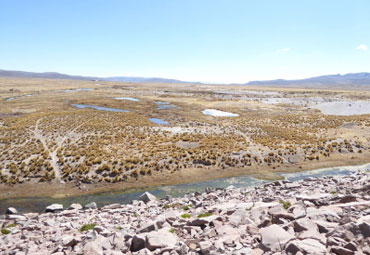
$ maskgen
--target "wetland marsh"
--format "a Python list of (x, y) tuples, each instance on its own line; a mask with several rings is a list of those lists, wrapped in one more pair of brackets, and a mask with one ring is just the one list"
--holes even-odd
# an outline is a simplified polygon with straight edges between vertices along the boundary
[[(0, 109), (0, 197), (50, 196), (59, 197), (99, 192), (204, 181), (220, 178), (252, 174), (261, 179), (275, 179), (277, 173), (310, 170), (319, 168), (369, 163), (370, 150), (370, 92), (364, 88), (359, 91), (349, 87), (332, 89), (258, 87), (225, 85), (132, 83), (55, 80), (1, 78)], [(54, 93), (62, 91), (75, 93)]]

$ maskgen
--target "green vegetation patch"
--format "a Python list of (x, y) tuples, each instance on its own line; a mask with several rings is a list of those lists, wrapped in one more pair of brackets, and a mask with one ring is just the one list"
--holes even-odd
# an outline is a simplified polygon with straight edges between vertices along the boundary
[(181, 208), (186, 211), (190, 209), (192, 206), (193, 205), (186, 205)]
[(4, 229), (1, 229), (1, 233), (5, 235), (9, 234), (12, 232), (8, 229), (6, 228), (2, 228)]
[(281, 200), (279, 201), (283, 206), (285, 210), (286, 208), (286, 210), (290, 208), (291, 207), (291, 203), (288, 201)]
[(191, 215), (189, 214), (182, 214), (181, 217), (185, 219), (186, 218), (191, 218)]
[(196, 217), (201, 218), (208, 217), (212, 215), (212, 213), (208, 212), (206, 213), (200, 214)]
[(86, 224), (81, 227), (79, 231), (82, 232), (83, 232), (94, 229), (94, 227), (97, 225), (94, 223), (90, 223), (92, 224)]

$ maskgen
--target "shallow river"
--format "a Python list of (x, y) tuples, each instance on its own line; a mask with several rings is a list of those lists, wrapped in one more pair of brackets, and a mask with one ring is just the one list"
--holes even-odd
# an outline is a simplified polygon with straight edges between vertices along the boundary
[[(194, 183), (165, 186), (149, 189), (145, 189), (126, 192), (111, 192), (77, 196), (65, 198), (57, 198), (59, 199), (44, 197), (8, 199), (0, 200), (0, 214), (4, 213), (8, 207), (14, 207), (21, 212), (42, 212), (45, 208), (47, 206), (53, 203), (59, 203), (64, 205), (65, 209), (72, 203), (79, 203), (83, 205), (92, 202), (96, 202), (99, 207), (102, 206), (113, 203), (129, 203), (133, 200), (138, 198), (144, 191), (148, 191), (158, 197), (163, 197), (167, 195), (175, 197), (182, 196), (187, 193), (198, 191), (202, 192), (206, 187), (219, 188), (225, 188), (231, 185), (238, 187), (250, 187), (264, 184), (266, 181), (256, 179), (250, 176), (242, 176), (238, 177), (232, 177)], [(282, 173), (286, 180), (297, 181), (302, 180), (308, 177), (317, 177), (341, 175), (347, 175), (357, 170), (366, 171), (370, 171), (370, 163), (362, 166), (355, 166), (328, 168), (296, 173)]]

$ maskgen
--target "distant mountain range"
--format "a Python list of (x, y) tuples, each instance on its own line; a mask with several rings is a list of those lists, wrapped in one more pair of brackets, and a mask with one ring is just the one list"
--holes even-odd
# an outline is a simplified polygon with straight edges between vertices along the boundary
[(85, 76), (71, 75), (63, 74), (55, 72), (47, 72), (41, 73), (31, 72), (19, 71), (1, 70), (0, 68), (0, 77), (28, 78), (34, 78), (57, 79), (80, 80), (87, 80), (110, 81), (124, 82), (137, 83), (141, 83), (139, 82), (146, 83), (176, 83), (197, 84), (201, 84), (198, 82), (190, 82), (173, 79), (157, 78), (133, 77), (119, 77), (121, 76), (113, 77), (93, 77)]
[(304, 79), (292, 80), (276, 79), (278, 80), (252, 81), (245, 84), (247, 85), (282, 85), (280, 86), (287, 85), (300, 85), (304, 86), (309, 85), (309, 86), (336, 85), (370, 85), (370, 73), (362, 72), (364, 73), (352, 73), (341, 75), (340, 74), (334, 75), (327, 75), (309, 78)]
[(133, 83), (138, 82), (146, 83), (144, 82), (151, 83), (179, 83), (198, 84), (202, 84), (199, 82), (191, 82), (178, 80), (174, 79), (158, 78), (153, 78), (135, 77), (109, 77), (107, 78), (101, 78), (101, 79), (109, 81), (125, 82), (129, 82)]
[(4, 77), (25, 78), (39, 78), (56, 79), (60, 79), (81, 80), (89, 80), (98, 79), (100, 78), (92, 77), (76, 76), (63, 74), (55, 72), (46, 72), (42, 73), (30, 72), (19, 71), (1, 70), (0, 68), (0, 77)]
[[(370, 85), (370, 73), (364, 72), (362, 73), (352, 73), (341, 75), (340, 74), (334, 75), (326, 75), (304, 79), (292, 80), (286, 80), (282, 79), (261, 81), (252, 81), (241, 85), (273, 85), (282, 86), (286, 85), (295, 86), (320, 86), (343, 85)], [(81, 80), (115, 81), (118, 82), (143, 83), (156, 83), (203, 84), (199, 82), (190, 82), (173, 79), (159, 78), (131, 77), (123, 77), (119, 76), (115, 77), (93, 77), (63, 74), (55, 72), (49, 72), (41, 73), (18, 71), (0, 70), (0, 77), (29, 78), (37, 78), (58, 79)]]

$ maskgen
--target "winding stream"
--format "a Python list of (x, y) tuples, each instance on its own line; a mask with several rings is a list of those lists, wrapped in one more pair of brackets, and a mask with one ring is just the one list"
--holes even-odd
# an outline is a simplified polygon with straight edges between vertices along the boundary
[[(79, 203), (83, 205), (92, 202), (96, 202), (99, 207), (109, 204), (116, 203), (121, 203), (126, 204), (139, 197), (144, 191), (148, 191), (156, 196), (160, 198), (169, 195), (173, 197), (180, 197), (187, 193), (199, 191), (202, 192), (206, 187), (217, 188), (225, 188), (231, 185), (237, 187), (250, 187), (264, 184), (266, 181), (256, 179), (251, 176), (241, 176), (239, 177), (233, 177), (193, 183), (172, 185), (153, 188), (149, 189), (145, 189), (122, 192), (119, 191), (69, 197), (65, 198), (34, 197), (28, 198), (16, 198), (0, 200), (0, 214), (5, 212), (8, 207), (15, 207), (18, 211), (23, 213), (30, 212), (42, 212), (45, 208), (47, 206), (53, 203), (61, 203), (66, 208), (73, 203)], [(315, 177), (347, 175), (357, 171), (370, 171), (370, 163), (362, 166), (353, 166), (326, 168), (303, 172), (291, 173), (281, 173), (281, 175), (285, 177), (286, 180), (293, 181), (298, 181), (310, 177)]]

